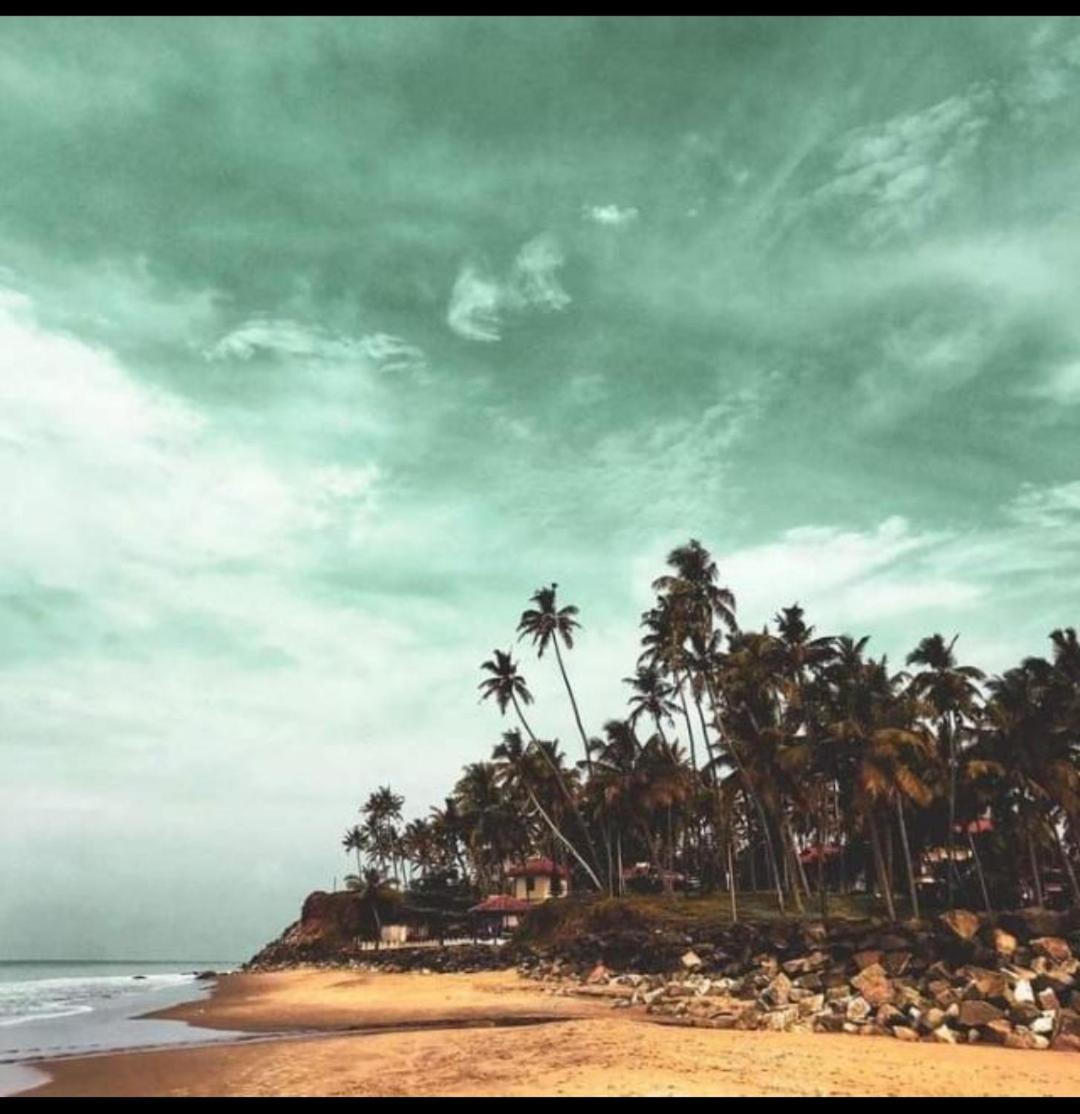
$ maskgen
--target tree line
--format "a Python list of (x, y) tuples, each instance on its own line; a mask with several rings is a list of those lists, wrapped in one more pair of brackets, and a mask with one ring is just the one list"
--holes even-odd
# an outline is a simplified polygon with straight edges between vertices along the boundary
[[(389, 878), (401, 887), (437, 875), (468, 883), (480, 893), (499, 891), (508, 865), (539, 853), (571, 868), (575, 887), (620, 895), (645, 862), (647, 882), (668, 893), (678, 888), (726, 893), (736, 918), (740, 893), (768, 890), (780, 912), (827, 911), (830, 894), (872, 891), (894, 919), (898, 910), (918, 917), (927, 903), (977, 902), (987, 908), (1047, 902), (1049, 881), (1060, 876), (1068, 901), (1080, 903), (1076, 866), (1080, 835), (1080, 645), (1073, 627), (1052, 631), (1049, 657), (1030, 657), (990, 678), (957, 657), (957, 639), (933, 634), (921, 640), (898, 670), (867, 652), (868, 637), (818, 634), (797, 603), (783, 608), (760, 631), (739, 628), (734, 597), (705, 546), (693, 539), (668, 554), (665, 572), (653, 581), (654, 603), (641, 617), (641, 653), (629, 676), (627, 712), (588, 734), (566, 664), (580, 628), (578, 607), (560, 603), (557, 583), (538, 588), (520, 618), (517, 633), (541, 661), (547, 654), (560, 676), (578, 735), (573, 754), (533, 730), (533, 697), (512, 647), (497, 649), (481, 665), (480, 695), (504, 716), (505, 728), (489, 759), (468, 764), (445, 801), (426, 817), (403, 822), (403, 799), (386, 786), (371, 793), (343, 846), (358, 857), (350, 887), (374, 886)], [(935, 868), (941, 887), (924, 885)]]

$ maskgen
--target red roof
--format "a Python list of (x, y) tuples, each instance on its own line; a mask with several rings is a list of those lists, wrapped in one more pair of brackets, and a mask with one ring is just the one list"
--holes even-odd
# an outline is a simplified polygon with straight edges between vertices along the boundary
[[(800, 852), (799, 858), (802, 863), (817, 863), (819, 856), (819, 850), (817, 846), (813, 845)], [(830, 843), (824, 845), (821, 849), (823, 857), (827, 859), (840, 853), (841, 849), (838, 845)]]
[(498, 913), (507, 914), (522, 913), (528, 911), (531, 907), (529, 902), (505, 894), (497, 894), (489, 896), (468, 911), (472, 913)]
[(568, 872), (565, 868), (558, 866), (549, 858), (535, 858), (528, 860), (523, 864), (512, 867), (507, 872), (508, 877), (534, 877), (543, 876), (564, 878), (568, 877)]
[[(979, 834), (985, 832), (989, 832), (994, 830), (993, 820), (990, 818), (979, 818), (966, 825), (966, 832), (973, 834)], [(958, 823), (956, 830), (961, 830), (961, 826)]]

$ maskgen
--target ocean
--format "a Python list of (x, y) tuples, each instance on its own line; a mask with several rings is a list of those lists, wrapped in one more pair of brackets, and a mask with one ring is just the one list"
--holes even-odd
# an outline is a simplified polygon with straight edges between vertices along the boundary
[(239, 965), (233, 961), (64, 961), (0, 961), (0, 1095), (9, 1094), (44, 1081), (44, 1074), (28, 1065), (31, 1061), (119, 1049), (235, 1039), (238, 1033), (199, 1029), (180, 1021), (141, 1019), (140, 1015), (204, 996), (212, 984), (195, 978), (199, 971), (226, 972)]

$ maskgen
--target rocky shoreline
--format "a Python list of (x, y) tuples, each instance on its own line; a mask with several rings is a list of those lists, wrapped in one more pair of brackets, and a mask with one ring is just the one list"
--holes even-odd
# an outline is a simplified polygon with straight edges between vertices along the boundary
[(613, 1009), (639, 1010), (662, 1022), (717, 1029), (834, 1032), (944, 1043), (994, 1043), (1008, 1048), (1080, 1050), (1080, 914), (1034, 909), (990, 917), (953, 909), (934, 920), (891, 924), (874, 921), (797, 921), (687, 927), (685, 931), (633, 928), (581, 933), (561, 941), (359, 950), (316, 923), (301, 919), (245, 966), (246, 971), (263, 971), (310, 965), (393, 972), (472, 972), (514, 968), (548, 993), (610, 1000)]

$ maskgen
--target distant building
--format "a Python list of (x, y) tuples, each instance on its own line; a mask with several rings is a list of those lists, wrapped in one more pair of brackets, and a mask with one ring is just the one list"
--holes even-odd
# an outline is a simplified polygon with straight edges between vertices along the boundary
[(553, 898), (566, 896), (569, 892), (569, 871), (547, 858), (534, 858), (512, 866), (505, 872), (510, 893), (490, 895), (468, 911), (476, 917), (498, 931), (514, 929), (519, 925), (521, 916), (534, 906)]
[(545, 901), (552, 897), (566, 896), (569, 891), (569, 871), (547, 858), (534, 858), (511, 868), (506, 873), (511, 883), (513, 896), (519, 900), (531, 903)]

